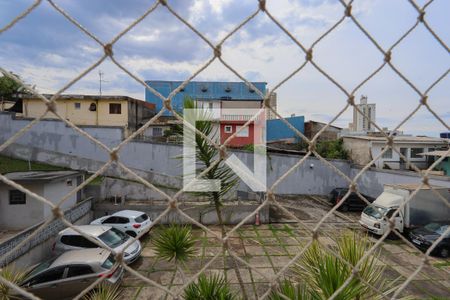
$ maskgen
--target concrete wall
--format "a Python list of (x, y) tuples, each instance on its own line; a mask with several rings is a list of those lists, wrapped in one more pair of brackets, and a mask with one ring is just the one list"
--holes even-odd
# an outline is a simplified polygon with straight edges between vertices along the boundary
[[(63, 123), (56, 121), (42, 121), (26, 133), (2, 153), (16, 157), (65, 166), (74, 169), (96, 171), (110, 158), (105, 152), (95, 144), (83, 137)], [(174, 144), (132, 141), (123, 148), (119, 153), (122, 162), (148, 180), (153, 183), (173, 188), (180, 188), (182, 183), (180, 176), (182, 172), (181, 160), (177, 159), (182, 153), (182, 146)], [(306, 159), (303, 165), (297, 168), (280, 183), (275, 191), (284, 194), (310, 194), (327, 195), (334, 187), (348, 186), (348, 182), (326, 164), (315, 158), (311, 157)], [(299, 155), (269, 154), (267, 162), (267, 185), (271, 185), (301, 159)], [(367, 179), (362, 178), (363, 186), (376, 186), (372, 189), (374, 194), (381, 190), (383, 184), (388, 182), (392, 183), (398, 180), (413, 180), (409, 172), (390, 173), (386, 170), (378, 170), (373, 172), (375, 179), (366, 174)], [(123, 131), (117, 128), (91, 127), (82, 127), (88, 132), (108, 146), (113, 147), (123, 139)], [(0, 143), (28, 124), (30, 120), (12, 120), (10, 114), (0, 113)], [(355, 171), (351, 171), (350, 162), (339, 160), (331, 160), (330, 162), (345, 174), (355, 176)], [(253, 153), (244, 151), (233, 151), (251, 170), (253, 170)], [(126, 176), (119, 170), (112, 168), (106, 173), (115, 176)], [(250, 189), (241, 182), (237, 190), (246, 191)]]
[[(365, 172), (357, 182), (359, 188), (361, 192), (370, 196), (375, 197), (382, 193), (385, 184), (393, 184), (416, 183), (421, 183), (421, 177), (415, 172), (409, 171), (387, 170), (382, 170), (373, 168)], [(442, 186), (450, 188), (450, 176), (430, 176), (430, 183), (435, 185)], [(353, 179), (361, 169), (355, 166), (351, 168), (350, 174)]]
[[(103, 202), (95, 205), (94, 208), (94, 218), (96, 218), (111, 214), (117, 211), (127, 209), (143, 211), (148, 214), (151, 219), (154, 220), (167, 208), (167, 205), (115, 205)], [(182, 210), (192, 218), (205, 225), (214, 225), (218, 224), (218, 218), (214, 206), (208, 205), (180, 205), (180, 209)], [(222, 208), (222, 213), (225, 224), (237, 224), (250, 214), (256, 210), (258, 206), (257, 204), (239, 204), (234, 205), (224, 205)], [(168, 215), (161, 219), (160, 224), (180, 223), (184, 224), (188, 221), (178, 213), (176, 211), (168, 213)], [(267, 206), (260, 211), (260, 219), (261, 223), (269, 223), (269, 207)], [(245, 224), (255, 224), (255, 218), (253, 217)]]
[[(53, 254), (52, 253), (52, 248), (55, 241), (55, 236), (44, 241), (27, 252), (12, 262), (16, 267), (20, 269), (29, 267), (36, 264), (51, 258)], [(78, 220), (73, 223), (76, 225), (85, 225), (90, 223), (93, 219), (93, 212), (90, 212)]]
[[(40, 222), (44, 219), (44, 204), (40, 201), (26, 194), (26, 204), (9, 205), (9, 191), (15, 189), (1, 182), (0, 183), (0, 228), (5, 229), (11, 229), (18, 230), (26, 228)], [(40, 184), (23, 184), (24, 187), (37, 194), (42, 195), (44, 194), (44, 187)]]

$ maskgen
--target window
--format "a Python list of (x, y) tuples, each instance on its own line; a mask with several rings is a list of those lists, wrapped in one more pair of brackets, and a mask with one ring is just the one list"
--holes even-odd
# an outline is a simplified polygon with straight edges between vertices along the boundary
[[(246, 127), (241, 130), (243, 131), (238, 132), (236, 136), (239, 137), (248, 137), (249, 135), (249, 129), (250, 128)], [(238, 126), (236, 130), (237, 131), (243, 126)]]
[(96, 103), (91, 103), (89, 107), (89, 111), (96, 111), (97, 110), (97, 106)]
[(233, 132), (232, 127), (233, 126), (225, 126), (224, 128), (224, 132), (227, 133), (232, 133)]
[(109, 106), (109, 113), (112, 114), (121, 114), (121, 104), (119, 103), (110, 103)]
[(66, 267), (56, 267), (58, 268), (51, 269), (40, 274), (35, 277), (28, 282), (31, 286), (35, 285), (54, 281), (62, 279), (65, 268)]
[(86, 248), (98, 248), (99, 246), (88, 240), (82, 236), (76, 235), (66, 235), (61, 237), (61, 242), (64, 244), (75, 247)]
[(153, 131), (153, 136), (160, 136), (164, 135), (162, 133), (162, 128), (160, 127), (154, 127), (152, 133)]
[(213, 104), (214, 103), (210, 102), (207, 104), (209, 105), (209, 109), (213, 109)]
[(129, 219), (125, 217), (117, 217), (117, 223), (120, 224), (125, 224), (129, 223)]
[(393, 158), (392, 157), (392, 148), (390, 148), (386, 150), (387, 151), (383, 153), (382, 158), (389, 159)]
[(79, 102), (75, 103), (74, 102), (74, 107), (76, 110), (80, 110), (81, 108), (81, 103), (77, 103)]
[(19, 205), (26, 204), (26, 194), (18, 190), (10, 190), (9, 193), (9, 204), (12, 205)]
[(144, 222), (144, 221), (148, 220), (148, 216), (145, 214), (144, 214), (140, 216), (136, 218), (135, 217), (135, 222), (140, 223)]
[(117, 223), (117, 217), (113, 216), (111, 217), (110, 217), (106, 219), (101, 223), (103, 224), (113, 224)]
[(79, 276), (82, 276), (94, 273), (91, 267), (87, 265), (73, 265), (68, 268), (67, 278)]
[(413, 158), (423, 158), (423, 156), (417, 154), (422, 153), (424, 152), (424, 149), (422, 148), (411, 148), (410, 157)]

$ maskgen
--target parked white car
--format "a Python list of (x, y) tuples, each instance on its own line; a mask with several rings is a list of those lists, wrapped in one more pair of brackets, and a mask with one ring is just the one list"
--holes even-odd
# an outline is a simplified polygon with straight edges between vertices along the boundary
[(115, 213), (109, 216), (105, 216), (97, 219), (91, 222), (90, 224), (101, 225), (106, 225), (120, 230), (134, 237), (142, 233), (147, 233), (150, 229), (152, 222), (148, 215), (143, 212), (139, 211), (131, 210), (123, 210)]
[[(74, 226), (79, 230), (97, 240), (101, 245), (105, 245), (109, 247), (117, 253), (124, 251), (124, 260), (128, 265), (138, 259), (141, 253), (142, 249), (141, 243), (138, 241), (133, 242), (132, 244), (125, 249), (128, 241), (131, 237), (128, 235), (116, 229), (109, 226), (93, 225), (83, 225), (81, 226)], [(90, 248), (99, 248), (99, 246), (87, 239), (72, 228), (68, 228), (59, 232), (54, 245), (54, 252), (61, 253), (71, 250)]]

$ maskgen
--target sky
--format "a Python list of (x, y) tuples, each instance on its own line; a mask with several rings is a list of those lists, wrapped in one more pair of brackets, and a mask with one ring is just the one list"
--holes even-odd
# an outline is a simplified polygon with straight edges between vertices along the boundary
[[(66, 19), (45, 0), (34, 11), (7, 31), (0, 34), (0, 66), (17, 74), (41, 93), (54, 93), (99, 59), (104, 53), (100, 46)], [(141, 80), (185, 80), (213, 56), (212, 49), (185, 25), (177, 19), (164, 6), (160, 6), (118, 41), (113, 48), (115, 58)], [(305, 53), (261, 11), (257, 16), (226, 41), (222, 47), (222, 58), (249, 81), (265, 81), (270, 90), (305, 62)], [(352, 91), (383, 63), (383, 55), (348, 17), (343, 23), (313, 47), (313, 60), (348, 91)], [(277, 89), (278, 111), (282, 116), (303, 115), (306, 119), (327, 122), (346, 106), (347, 96), (311, 65), (308, 65)], [(450, 68), (450, 55), (420, 23), (417, 28), (393, 49), (391, 61), (420, 91), (424, 91)], [(103, 42), (108, 43), (152, 5), (154, 1), (134, 0), (57, 0), (53, 1)], [(344, 15), (344, 7), (336, 0), (267, 0), (267, 9), (307, 49)], [(216, 45), (222, 39), (258, 8), (257, 0), (167, 0), (172, 8)], [(419, 103), (420, 96), (389, 67), (385, 67), (355, 92), (356, 102), (363, 95), (367, 95), (369, 103), (376, 103), (376, 122), (381, 127), (395, 128)], [(384, 50), (388, 49), (416, 22), (418, 13), (407, 0), (354, 0), (352, 13)], [(103, 72), (102, 93), (112, 95), (128, 95), (142, 100), (146, 89), (107, 59), (64, 93), (99, 94), (99, 71)], [(435, 0), (426, 9), (426, 20), (447, 46), (450, 41), (450, 0)], [(438, 136), (440, 132), (449, 131), (428, 111), (423, 107), (399, 129), (405, 132), (418, 135)], [(448, 75), (428, 92), (428, 104), (446, 123), (450, 124), (450, 79)], [(193, 79), (207, 81), (240, 81), (237, 77), (217, 60)], [(12, 1), (0, 0), (0, 26), (1, 28), (34, 2), (30, 0)], [(353, 115), (349, 107), (332, 125), (347, 127)], [(416, 0), (420, 6), (426, 1)]]

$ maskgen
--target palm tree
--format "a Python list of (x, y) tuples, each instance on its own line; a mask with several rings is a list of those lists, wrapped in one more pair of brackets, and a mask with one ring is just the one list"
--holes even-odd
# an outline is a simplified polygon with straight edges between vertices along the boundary
[[(216, 180), (220, 180), (220, 191), (200, 192), (198, 194), (209, 197), (215, 209), (221, 229), (222, 239), (227, 234), (223, 220), (222, 209), (222, 197), (235, 187), (238, 182), (238, 178), (228, 166), (223, 161), (220, 157), (218, 149), (210, 145), (208, 140), (205, 136), (213, 140), (216, 138), (212, 122), (206, 120), (208, 116), (208, 112), (203, 110), (198, 109), (196, 112), (198, 121), (192, 124), (202, 135), (195, 131), (195, 140), (190, 141), (195, 147), (195, 157), (197, 161), (201, 162), (201, 166), (196, 171), (200, 173), (211, 167), (205, 174), (202, 179)], [(232, 259), (234, 269), (243, 294), (243, 299), (247, 299), (246, 293), (240, 272), (236, 260)], [(195, 109), (196, 105), (193, 100), (187, 97), (184, 102), (184, 109)], [(229, 248), (228, 242), (223, 245), (223, 251), (224, 255)], [(180, 127), (176, 131), (178, 135), (182, 135), (183, 133)], [(220, 159), (219, 163), (212, 166), (217, 159)]]
[[(0, 270), (0, 276), (10, 282), (14, 284), (19, 285), (25, 278), (28, 272), (29, 271), (16, 269), (12, 266), (8, 266), (1, 269)], [(0, 283), (0, 300), (4, 300), (21, 299), (21, 297), (16, 296), (13, 292), (10, 287), (5, 284), (1, 282)]]
[(185, 277), (181, 267), (188, 260), (195, 255), (195, 251), (194, 247), (195, 243), (195, 239), (192, 235), (190, 226), (182, 226), (174, 224), (161, 230), (157, 233), (153, 241), (157, 256), (170, 262), (174, 261), (176, 268), (181, 274), (185, 281)]
[[(308, 248), (297, 264), (293, 267), (296, 278), (301, 284), (306, 284), (310, 295), (303, 299), (327, 299), (337, 291), (352, 274), (353, 268), (373, 245), (369, 240), (367, 236), (361, 236), (355, 233), (347, 233), (337, 239), (337, 253), (342, 259), (337, 258), (336, 256), (330, 253), (322, 246), (315, 241), (309, 249)], [(340, 300), (361, 299), (375, 299), (383, 297), (370, 287), (371, 286), (382, 292), (386, 295), (394, 291), (394, 287), (395, 281), (389, 282), (383, 278), (384, 267), (376, 263), (379, 256), (379, 251), (363, 259), (359, 267), (359, 276), (352, 279), (349, 283), (334, 299)], [(289, 298), (292, 299), (301, 299), (299, 298)]]
[(224, 277), (216, 274), (208, 277), (202, 273), (196, 282), (191, 283), (185, 288), (184, 293), (184, 300), (232, 300), (236, 299), (236, 296), (232, 294), (226, 281)]

